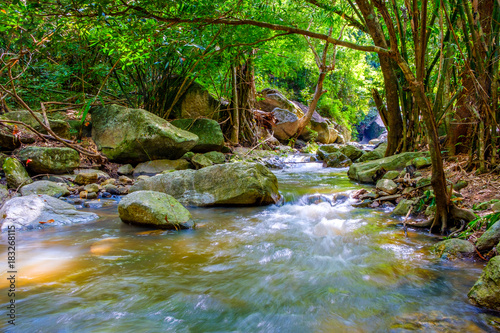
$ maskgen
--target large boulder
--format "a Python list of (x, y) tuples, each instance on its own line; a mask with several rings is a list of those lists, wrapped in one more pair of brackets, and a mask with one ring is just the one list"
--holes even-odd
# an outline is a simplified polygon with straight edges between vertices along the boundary
[(180, 99), (178, 103), (174, 106), (171, 118), (181, 119), (192, 118), (190, 119), (203, 118), (213, 119), (215, 120), (219, 119), (219, 114), (223, 105), (218, 100), (211, 96), (209, 92), (201, 85), (196, 82), (192, 82)]
[[(38, 147), (32, 146), (21, 150), (18, 154), (21, 161), (27, 165), (28, 170), (34, 173), (40, 174), (44, 173), (55, 174), (71, 173), (75, 169), (79, 167), (80, 163), (80, 157), (78, 152), (74, 149), (63, 147)], [(31, 161), (27, 163), (29, 158)]]
[(70, 193), (67, 186), (50, 181), (45, 180), (41, 180), (32, 183), (28, 185), (23, 186), (20, 191), (23, 196), (42, 194), (45, 194), (57, 198), (69, 195)]
[(194, 226), (190, 212), (185, 208), (174, 198), (168, 194), (152, 191), (137, 191), (126, 196), (121, 200), (118, 206), (118, 211), (120, 219), (126, 223), (163, 229), (187, 229)]
[(19, 186), (28, 184), (32, 183), (32, 181), (23, 165), (17, 159), (13, 158), (6, 158), (3, 164), (3, 169), (5, 173), (7, 184), (9, 188), (17, 189)]
[[(8, 120), (20, 121), (32, 127), (36, 130), (44, 134), (47, 134), (47, 132), (37, 120), (32, 115), (29, 111), (23, 110), (19, 111), (14, 111), (5, 113), (0, 118)], [(48, 118), (50, 127), (54, 133), (61, 137), (66, 138), (70, 138), (70, 125), (63, 120), (59, 120)], [(43, 121), (43, 117), (41, 113), (35, 113), (36, 118)]]
[(276, 108), (287, 110), (294, 114), (299, 118), (305, 115), (301, 108), (288, 99), (279, 91), (274, 89), (266, 88), (259, 93), (262, 98), (256, 102), (256, 108), (268, 112), (272, 112)]
[(500, 256), (496, 256), (489, 261), (482, 274), (479, 279), (471, 289), (468, 294), (469, 299), (473, 304), (498, 311), (500, 311)]
[(296, 114), (284, 109), (276, 108), (272, 111), (272, 113), (276, 119), (276, 124), (272, 126), (272, 129), (275, 137), (280, 140), (285, 140), (289, 139), (296, 134), (299, 124), (299, 119)]
[[(402, 170), (408, 162), (417, 157), (424, 156), (424, 153), (416, 152), (407, 152), (375, 160), (352, 164), (348, 171), (348, 175), (350, 179), (364, 183), (374, 183), (384, 175), (386, 171), (395, 170)], [(365, 154), (360, 159), (367, 155)]]
[(73, 205), (47, 195), (30, 195), (26, 196), (18, 197), (13, 198), (6, 202), (0, 210), (0, 223), (2, 223), (2, 232), (13, 226), (17, 230), (42, 228), (48, 226), (54, 226), (79, 223), (95, 220), (99, 217), (94, 213), (78, 211)]
[(167, 160), (163, 159), (159, 160), (150, 161), (138, 164), (135, 168), (133, 172), (133, 176), (136, 177), (142, 175), (155, 175), (160, 173), (166, 170), (184, 170), (189, 168), (190, 164), (187, 160), (183, 159), (173, 160)]
[(498, 221), (492, 225), (485, 233), (483, 233), (476, 243), (476, 246), (479, 251), (488, 251), (490, 250), (498, 244), (500, 240), (500, 221)]
[(341, 149), (338, 145), (334, 144), (329, 144), (327, 145), (323, 145), (319, 146), (317, 151), (316, 153), (317, 157), (319, 160), (323, 160), (329, 155), (333, 153), (339, 152), (342, 150)]
[(171, 124), (183, 130), (193, 133), (199, 137), (198, 143), (190, 150), (194, 152), (199, 152), (220, 151), (224, 145), (224, 137), (220, 126), (217, 121), (209, 119), (179, 119), (171, 122)]
[(232, 163), (216, 165), (196, 170), (182, 170), (159, 175), (138, 181), (131, 187), (130, 192), (149, 190), (166, 193), (171, 195), (185, 205), (205, 206), (226, 205), (264, 205), (277, 203), (280, 198), (276, 176), (264, 166), (254, 163)]
[(194, 134), (180, 129), (172, 125), (167, 121), (145, 110), (128, 108), (117, 105), (108, 105), (94, 109), (92, 115), (93, 123), (92, 136), (99, 150), (111, 161), (119, 163), (137, 163), (159, 159), (178, 159), (197, 144), (198, 136)]

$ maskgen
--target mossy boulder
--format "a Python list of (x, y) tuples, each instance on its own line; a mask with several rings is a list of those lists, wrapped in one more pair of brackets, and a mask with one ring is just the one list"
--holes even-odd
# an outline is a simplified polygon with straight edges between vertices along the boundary
[(181, 129), (197, 135), (199, 139), (196, 145), (191, 150), (194, 152), (198, 152), (202, 153), (210, 151), (220, 151), (224, 144), (224, 137), (220, 126), (217, 121), (209, 119), (180, 119), (172, 121), (171, 124)]
[(199, 169), (211, 166), (215, 163), (214, 162), (203, 154), (195, 154), (191, 159), (191, 163), (194, 165), (195, 169)]
[(120, 175), (129, 175), (133, 173), (134, 171), (134, 167), (130, 164), (126, 164), (121, 166), (117, 169), (117, 173)]
[(398, 189), (398, 185), (392, 180), (388, 179), (379, 179), (376, 184), (376, 188), (381, 191), (385, 192), (391, 195), (396, 193)]
[(410, 163), (418, 169), (421, 169), (432, 165), (432, 163), (430, 157), (418, 157), (414, 159), (412, 159), (414, 160)]
[(92, 114), (93, 124), (92, 137), (98, 148), (110, 161), (120, 163), (139, 163), (151, 160), (164, 159), (178, 159), (197, 144), (199, 136), (175, 127), (165, 120), (145, 110), (128, 108), (117, 105), (108, 105), (94, 109)]
[(355, 161), (366, 153), (362, 150), (352, 145), (348, 144), (349, 145), (346, 145), (341, 148), (341, 152), (353, 161)]
[(215, 165), (197, 170), (181, 170), (155, 176), (148, 179), (138, 181), (130, 188), (130, 192), (149, 190), (168, 193), (185, 205), (206, 206), (229, 205), (265, 205), (277, 203), (281, 197), (278, 191), (278, 185), (276, 176), (264, 166), (254, 163), (231, 163)]
[(388, 144), (384, 143), (378, 146), (378, 147), (371, 151), (367, 152), (360, 157), (356, 162), (364, 162), (373, 160), (377, 160), (383, 158), (384, 158), (386, 149), (387, 149), (387, 145)]
[(225, 163), (225, 155), (220, 152), (215, 151), (211, 151), (204, 154), (204, 156), (211, 160), (214, 164), (221, 164)]
[(126, 223), (143, 226), (164, 229), (188, 229), (193, 227), (194, 225), (190, 212), (185, 208), (174, 198), (168, 194), (152, 191), (139, 191), (129, 194), (122, 199), (118, 206), (118, 211), (120, 219)]
[(14, 158), (5, 158), (3, 165), (3, 169), (5, 173), (6, 178), (8, 187), (11, 188), (16, 189), (20, 186), (29, 184), (33, 182), (31, 178), (29, 177), (28, 173), (24, 167), (21, 162)]
[(20, 191), (22, 196), (43, 194), (53, 197), (57, 198), (66, 196), (70, 194), (69, 190), (68, 190), (67, 186), (50, 181), (44, 180), (39, 180), (41, 181), (36, 181), (30, 184), (23, 186)]
[(150, 161), (138, 164), (135, 168), (133, 172), (133, 176), (136, 177), (142, 175), (155, 175), (160, 173), (166, 170), (184, 170), (190, 168), (190, 164), (187, 160), (183, 159), (171, 160), (161, 159), (163, 160), (158, 160)]
[(326, 167), (341, 168), (351, 166), (352, 162), (349, 158), (340, 151), (339, 151), (332, 153), (325, 156), (323, 160), (323, 166)]
[[(408, 152), (382, 158), (381, 159), (373, 160), (352, 164), (348, 172), (349, 178), (363, 183), (374, 183), (384, 175), (386, 171), (397, 170), (401, 170), (405, 167), (407, 162), (410, 161), (416, 157), (423, 156), (425, 153), (415, 152)], [(362, 156), (362, 158), (367, 155), (366, 154)]]
[(316, 153), (318, 160), (324, 160), (328, 155), (333, 153), (340, 152), (340, 148), (338, 145), (334, 144), (329, 144), (327, 145), (323, 145), (319, 146), (317, 151)]
[(431, 251), (441, 258), (451, 259), (460, 258), (463, 256), (467, 256), (471, 255), (475, 252), (475, 248), (473, 244), (466, 240), (459, 239), (453, 238), (454, 239), (449, 239), (439, 242), (431, 247)]
[[(1, 116), (2, 119), (10, 120), (19, 121), (23, 122), (32, 127), (36, 130), (44, 134), (48, 134), (41, 124), (35, 119), (30, 112), (25, 110), (19, 111), (14, 111), (6, 113)], [(70, 125), (66, 122), (62, 120), (54, 119), (48, 117), (50, 127), (54, 133), (61, 137), (66, 138), (70, 138)], [(43, 117), (41, 113), (34, 112), (36, 117), (43, 122)], [(21, 125), (17, 127), (22, 127)]]
[(38, 147), (32, 146), (21, 150), (18, 154), (21, 161), (26, 164), (29, 158), (31, 160), (27, 165), (28, 170), (34, 173), (40, 174), (44, 173), (53, 174), (58, 174), (69, 173), (80, 166), (80, 157), (78, 152), (74, 149), (63, 147)]
[(415, 202), (415, 201), (407, 199), (402, 199), (397, 205), (395, 209), (393, 210), (392, 214), (398, 216), (406, 216), (410, 210), (413, 204), (414, 206)]
[(400, 176), (400, 172), (396, 170), (390, 170), (392, 171), (388, 171), (382, 178), (383, 179), (388, 179), (393, 180), (399, 177)]
[(497, 245), (500, 241), (500, 221), (498, 221), (495, 223), (485, 232), (479, 238), (476, 243), (476, 246), (479, 251), (488, 251), (490, 250)]
[(500, 256), (496, 256), (489, 261), (483, 272), (478, 280), (471, 289), (468, 294), (469, 299), (473, 304), (498, 311), (500, 311)]

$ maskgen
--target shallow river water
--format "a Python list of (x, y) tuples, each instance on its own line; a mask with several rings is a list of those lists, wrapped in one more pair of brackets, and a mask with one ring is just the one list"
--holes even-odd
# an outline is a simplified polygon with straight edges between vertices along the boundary
[[(500, 321), (498, 316), (470, 305), (465, 295), (480, 274), (484, 264), (466, 261), (452, 263), (437, 259), (427, 250), (438, 239), (423, 232), (410, 231), (406, 239), (399, 223), (385, 211), (353, 208), (343, 194), (361, 187), (347, 179), (345, 169), (323, 169), (319, 163), (290, 163), (287, 169), (275, 171), (285, 203), (278, 206), (233, 208), (189, 208), (200, 227), (196, 230), (177, 232), (158, 232), (125, 225), (118, 219), (116, 205), (95, 211), (102, 217), (97, 222), (17, 234), (17, 256), (19, 276), (17, 283), (17, 315), (15, 328), (8, 325), (5, 315), (1, 320), (0, 330), (10, 332), (386, 332), (420, 331), (425, 332), (495, 332), (494, 321)], [(7, 294), (6, 280), (0, 282), (2, 300)], [(6, 258), (6, 236), (2, 235), (2, 258)], [(8, 304), (2, 301), (2, 310)]]

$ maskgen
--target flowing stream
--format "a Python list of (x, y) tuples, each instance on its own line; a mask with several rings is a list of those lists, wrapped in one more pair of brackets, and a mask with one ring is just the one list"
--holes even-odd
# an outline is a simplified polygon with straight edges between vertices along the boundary
[[(434, 257), (427, 249), (438, 239), (420, 231), (410, 231), (406, 239), (398, 220), (390, 217), (387, 211), (355, 208), (346, 194), (361, 187), (347, 179), (345, 169), (323, 169), (319, 163), (293, 163), (302, 160), (298, 157), (288, 161), (287, 169), (275, 171), (285, 204), (265, 207), (189, 208), (200, 227), (196, 230), (177, 232), (152, 231), (127, 225), (118, 219), (116, 204), (95, 211), (102, 217), (97, 222), (28, 232), (17, 232), (17, 256), (19, 276), (17, 283), (17, 316), (15, 329), (8, 325), (4, 315), (0, 324), (0, 330), (10, 332), (350, 332), (404, 332), (408, 331), (439, 332), (495, 332), (492, 322), (500, 320), (496, 315), (470, 305), (465, 295), (480, 274), (484, 264), (465, 260), (451, 263)], [(0, 281), (1, 295), (7, 295), (7, 280)], [(6, 258), (6, 236), (2, 235), (2, 258)], [(2, 310), (8, 304), (2, 301)]]

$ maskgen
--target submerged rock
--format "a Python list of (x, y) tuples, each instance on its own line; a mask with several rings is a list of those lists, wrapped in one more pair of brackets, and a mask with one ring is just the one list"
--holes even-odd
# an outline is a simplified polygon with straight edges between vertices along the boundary
[(149, 190), (168, 193), (185, 205), (205, 206), (226, 205), (264, 205), (277, 203), (281, 197), (278, 191), (277, 177), (262, 165), (254, 163), (232, 163), (212, 166), (196, 170), (181, 170), (155, 176), (145, 180), (141, 180), (131, 187), (130, 192)]
[(5, 203), (0, 212), (0, 223), (2, 223), (2, 231), (7, 230), (11, 226), (15, 226), (16, 230), (26, 230), (46, 227), (87, 222), (97, 219), (97, 215), (93, 213), (78, 211), (73, 205), (47, 195), (29, 195), (11, 199)]
[(500, 312), (500, 256), (496, 256), (489, 261), (482, 274), (479, 279), (471, 289), (468, 294), (469, 299), (473, 304), (495, 310)]
[(145, 110), (128, 108), (116, 105), (108, 105), (95, 109), (92, 114), (93, 123), (92, 136), (99, 150), (108, 157), (110, 161), (121, 163), (137, 163), (159, 159), (178, 159), (197, 144), (199, 136), (180, 129), (172, 125), (167, 121)]
[(21, 195), (25, 196), (34, 194), (45, 194), (57, 198), (69, 195), (70, 193), (67, 187), (63, 185), (50, 181), (44, 180), (40, 180), (42, 181), (37, 181), (32, 183), (28, 185), (23, 186), (20, 191)]
[(38, 147), (32, 146), (21, 150), (18, 155), (21, 161), (25, 164), (29, 158), (31, 160), (27, 165), (28, 170), (40, 174), (44, 173), (53, 174), (59, 174), (70, 173), (80, 165), (80, 155), (76, 150), (64, 147)]
[(119, 217), (123, 222), (137, 225), (146, 226), (164, 229), (186, 229), (194, 227), (191, 215), (188, 210), (181, 205), (177, 200), (168, 194), (152, 191), (138, 191), (128, 195), (120, 201), (118, 207)]
[(320, 160), (324, 160), (327, 156), (333, 153), (339, 152), (340, 151), (340, 147), (338, 145), (334, 144), (330, 144), (326, 145), (323, 145), (319, 146), (316, 154), (318, 159)]
[(23, 165), (17, 159), (13, 158), (6, 158), (3, 164), (3, 169), (5, 173), (8, 187), (11, 188), (16, 189), (20, 186), (29, 184), (33, 182)]
[(197, 135), (199, 139), (196, 145), (191, 150), (194, 152), (198, 152), (202, 153), (212, 151), (220, 151), (224, 144), (224, 137), (220, 126), (217, 121), (209, 119), (199, 118), (201, 119), (180, 119), (172, 121), (171, 124), (181, 129)]

